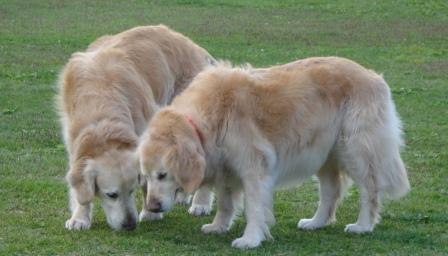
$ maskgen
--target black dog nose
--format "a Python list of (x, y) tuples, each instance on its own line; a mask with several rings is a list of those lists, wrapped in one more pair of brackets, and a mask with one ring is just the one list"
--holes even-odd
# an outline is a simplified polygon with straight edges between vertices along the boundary
[(157, 213), (161, 212), (161, 203), (157, 201), (158, 202), (150, 202), (149, 206), (149, 210), (152, 212)]
[(134, 230), (136, 227), (136, 220), (134, 219), (128, 219), (123, 223), (122, 224), (122, 229), (127, 230), (127, 231)]
[(126, 223), (122, 224), (122, 227), (123, 229), (128, 231), (133, 230), (136, 228), (136, 223), (134, 222), (130, 222), (132, 223)]

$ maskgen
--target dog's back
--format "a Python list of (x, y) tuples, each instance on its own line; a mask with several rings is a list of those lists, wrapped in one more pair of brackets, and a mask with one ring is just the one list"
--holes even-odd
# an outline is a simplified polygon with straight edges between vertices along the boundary
[(137, 27), (123, 32), (114, 36), (107, 36), (100, 38), (89, 46), (88, 51), (95, 51), (99, 49), (110, 48), (119, 49), (124, 52), (129, 60), (133, 62), (136, 69), (151, 87), (156, 101), (161, 105), (165, 105), (169, 103), (174, 96), (187, 87), (189, 83), (197, 73), (198, 73), (206, 66), (214, 62), (213, 58), (202, 48), (183, 35), (174, 31), (163, 25), (156, 26), (147, 26)]

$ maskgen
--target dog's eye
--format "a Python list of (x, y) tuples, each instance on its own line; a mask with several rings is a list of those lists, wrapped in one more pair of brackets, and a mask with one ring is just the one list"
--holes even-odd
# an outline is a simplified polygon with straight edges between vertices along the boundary
[(163, 180), (167, 175), (167, 173), (158, 173), (158, 177), (157, 175), (158, 180)]
[(107, 196), (113, 199), (119, 198), (118, 197), (118, 193), (112, 192), (114, 193), (106, 193)]

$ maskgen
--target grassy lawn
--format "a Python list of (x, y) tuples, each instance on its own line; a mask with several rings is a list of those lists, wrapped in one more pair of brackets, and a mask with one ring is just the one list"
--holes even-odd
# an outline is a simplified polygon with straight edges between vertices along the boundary
[[(448, 2), (408, 0), (386, 1), (331, 1), (315, 0), (293, 1), (202, 0), (144, 1), (68, 1), (56, 0), (22, 1), (0, 0), (0, 255), (20, 254), (47, 255), (95, 255), (182, 254), (191, 255), (214, 254), (295, 255), (299, 254), (358, 255), (448, 255)], [(162, 221), (154, 223), (143, 223), (133, 232), (116, 232), (109, 230), (101, 208), (96, 206), (92, 229), (84, 232), (70, 232), (64, 229), (64, 222), (69, 217), (66, 186), (63, 178), (67, 169), (67, 162), (53, 103), (54, 85), (59, 71), (72, 52), (85, 49), (88, 44), (100, 35), (119, 32), (134, 26), (163, 23), (190, 37), (217, 58), (227, 59), (235, 63), (249, 62), (257, 67), (289, 62), (299, 58), (334, 55), (350, 58), (383, 74), (391, 87), (398, 110), (403, 120), (407, 146), (403, 154), (409, 173), (412, 189), (410, 194), (398, 202), (386, 202), (382, 213), (383, 219), (372, 234), (360, 235), (343, 233), (344, 225), (355, 222), (358, 212), (358, 192), (354, 187), (338, 211), (338, 222), (319, 231), (307, 232), (298, 230), (296, 226), (299, 218), (310, 218), (316, 209), (318, 200), (317, 186), (311, 180), (299, 188), (276, 193), (275, 210), (277, 223), (271, 231), (276, 241), (263, 243), (260, 248), (247, 252), (230, 248), (231, 241), (242, 234), (245, 221), (240, 217), (228, 234), (205, 236), (200, 231), (201, 225), (210, 222), (213, 217), (195, 218), (188, 216), (185, 208), (179, 206)]]

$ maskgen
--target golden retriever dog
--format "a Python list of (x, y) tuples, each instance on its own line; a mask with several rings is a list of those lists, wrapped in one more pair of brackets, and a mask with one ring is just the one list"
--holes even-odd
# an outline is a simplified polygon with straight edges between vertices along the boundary
[[(146, 128), (150, 119), (160, 106), (168, 104), (174, 96), (184, 89), (198, 72), (215, 60), (206, 51), (184, 36), (162, 25), (137, 27), (112, 36), (103, 36), (91, 44), (85, 52), (78, 52), (73, 54), (62, 72), (59, 79), (57, 101), (64, 140), (69, 157), (69, 170), (66, 177), (70, 190), (70, 206), (73, 216), (64, 224), (68, 230), (90, 229), (92, 216), (92, 201), (95, 194), (99, 197), (109, 225), (114, 229), (135, 229), (137, 216), (133, 192), (138, 183), (139, 169), (135, 156), (138, 139)], [(200, 196), (204, 201), (196, 200), (197, 208), (193, 205), (192, 214), (201, 214), (210, 212), (210, 193), (206, 191)], [(144, 204), (139, 220), (162, 218), (160, 214), (152, 214), (148, 211), (148, 207)], [(146, 182), (143, 181), (143, 191), (146, 198)]]
[(242, 249), (257, 247), (265, 240), (271, 238), (270, 227), (275, 221), (273, 213), (273, 195), (275, 188), (301, 183), (312, 175), (317, 175), (320, 185), (320, 204), (313, 218), (300, 220), (297, 228), (309, 230), (321, 228), (335, 220), (335, 212), (349, 181), (353, 179), (360, 189), (360, 210), (358, 220), (346, 226), (345, 231), (356, 233), (371, 232), (379, 220), (380, 196), (384, 194), (394, 197), (402, 196), (410, 189), (406, 170), (400, 156), (400, 148), (402, 144), (400, 122), (393, 103), (389, 87), (381, 76), (347, 59), (335, 57), (316, 57), (265, 69), (235, 68), (222, 64), (206, 69), (198, 75), (184, 92), (175, 98), (171, 105), (162, 109), (153, 117), (138, 149), (142, 173), (147, 177), (151, 186), (164, 188), (152, 204), (159, 204), (162, 211), (168, 211), (172, 205), (175, 192), (180, 188), (192, 192), (205, 185), (215, 187), (217, 195), (217, 213), (212, 223), (202, 226), (203, 233), (220, 233), (228, 231), (232, 223), (237, 203), (244, 194), (244, 209), (247, 223), (243, 236), (233, 241), (231, 246)]

